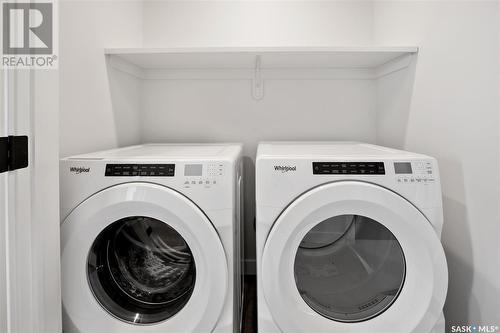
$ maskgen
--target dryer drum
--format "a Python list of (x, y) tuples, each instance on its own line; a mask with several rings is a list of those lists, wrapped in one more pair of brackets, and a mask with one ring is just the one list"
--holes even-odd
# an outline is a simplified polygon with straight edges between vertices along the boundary
[(164, 222), (149, 217), (136, 216), (124, 218), (113, 223), (100, 233), (94, 242), (89, 254), (88, 263), (89, 283), (96, 299), (109, 312), (120, 319), (134, 323), (153, 323), (167, 319), (182, 309), (189, 299), (194, 289), (196, 270), (194, 261), (190, 248), (180, 234)]
[(396, 299), (404, 283), (406, 267), (404, 255), (400, 244), (391, 232), (381, 224), (367, 217), (356, 215), (342, 215), (327, 219), (319, 223), (307, 233), (301, 242), (296, 254), (294, 267), (296, 284), (300, 294), (306, 303), (318, 313), (330, 319), (338, 321), (351, 322), (367, 320), (376, 316), (389, 308)]

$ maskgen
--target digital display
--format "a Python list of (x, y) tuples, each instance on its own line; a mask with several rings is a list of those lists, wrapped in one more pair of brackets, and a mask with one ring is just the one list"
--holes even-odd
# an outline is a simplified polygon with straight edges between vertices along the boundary
[(313, 174), (318, 175), (333, 174), (337, 175), (341, 174), (343, 175), (350, 174), (377, 175), (381, 175), (385, 174), (385, 168), (383, 162), (368, 162), (338, 161), (336, 162), (313, 162)]
[(394, 162), (395, 173), (398, 174), (412, 174), (412, 170), (411, 163), (409, 162), (396, 162), (395, 164)]
[(150, 177), (173, 177), (175, 174), (175, 164), (106, 164), (105, 177), (133, 177), (137, 176)]
[(184, 175), (187, 176), (202, 176), (202, 164), (186, 164), (184, 170)]

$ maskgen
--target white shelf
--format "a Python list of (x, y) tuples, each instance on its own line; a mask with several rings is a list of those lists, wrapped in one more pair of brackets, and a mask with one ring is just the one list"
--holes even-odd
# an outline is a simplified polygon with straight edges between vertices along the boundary
[(213, 47), (209, 48), (113, 48), (105, 49), (105, 54), (119, 58), (141, 69), (251, 69), (255, 67), (256, 57), (260, 55), (260, 65), (261, 69), (305, 68), (355, 68), (360, 69), (377, 68), (398, 58), (418, 52), (418, 47), (249, 47), (245, 48), (227, 47)]
[(268, 80), (333, 79), (376, 79), (408, 67), (414, 54), (418, 53), (418, 47), (279, 47), (231, 48), (214, 47), (210, 48), (116, 48), (104, 49), (109, 65), (116, 69), (134, 76), (142, 80), (180, 80), (221, 79), (252, 80), (252, 95), (257, 100), (263, 99), (264, 93), (264, 82)]

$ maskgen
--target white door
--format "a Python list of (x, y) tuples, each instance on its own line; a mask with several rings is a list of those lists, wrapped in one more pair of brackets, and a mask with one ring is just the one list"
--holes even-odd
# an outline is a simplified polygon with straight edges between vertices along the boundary
[(1, 78), (0, 137), (15, 136), (28, 136), (28, 167), (0, 174), (0, 332), (56, 332), (61, 331), (59, 265), (58, 151), (58, 101), (57, 71), (0, 69)]
[(187, 332), (211, 332), (218, 321), (227, 295), (228, 265), (222, 243), (214, 227), (202, 211), (192, 202), (180, 193), (162, 186), (148, 183), (128, 183), (111, 187), (95, 194), (76, 207), (64, 221), (61, 227), (62, 275), (64, 327), (65, 332)]
[(447, 290), (447, 267), (443, 249), (435, 232), (426, 217), (404, 198), (385, 188), (365, 182), (344, 181), (324, 185), (311, 190), (298, 198), (282, 213), (273, 226), (263, 252), (262, 277), (265, 299), (277, 324), (283, 332), (344, 332), (348, 333), (387, 332), (429, 332), (440, 317)]
[[(8, 288), (7, 279), (7, 237), (6, 239), (7, 231), (7, 173), (0, 173), (0, 332), (7, 332), (8, 305), (7, 292)], [(0, 108), (0, 137), (6, 138), (7, 134), (7, 113), (4, 87), (6, 83), (6, 72), (2, 69), (0, 69), (0, 99), (1, 103)], [(5, 138), (0, 144), (6, 145)], [(2, 20), (0, 17), (0, 24)]]

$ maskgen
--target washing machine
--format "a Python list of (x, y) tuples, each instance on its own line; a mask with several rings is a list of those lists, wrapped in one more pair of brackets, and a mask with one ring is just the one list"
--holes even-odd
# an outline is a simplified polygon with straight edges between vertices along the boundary
[(176, 333), (203, 332), (230, 333), (239, 331), (239, 318), (241, 306), (240, 253), (240, 226), (241, 146), (237, 144), (171, 145), (149, 144), (64, 158), (60, 163), (61, 203), (61, 245), (63, 326), (64, 332), (133, 332), (171, 332)]
[(448, 284), (447, 265), (440, 237), (443, 221), (441, 192), (438, 165), (435, 159), (427, 156), (361, 143), (271, 143), (259, 144), (256, 162), (256, 209), (258, 300), (258, 327), (260, 333), (286, 332), (397, 333), (445, 333), (443, 310)]

